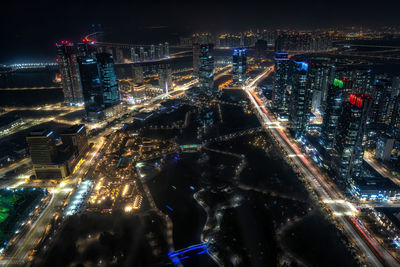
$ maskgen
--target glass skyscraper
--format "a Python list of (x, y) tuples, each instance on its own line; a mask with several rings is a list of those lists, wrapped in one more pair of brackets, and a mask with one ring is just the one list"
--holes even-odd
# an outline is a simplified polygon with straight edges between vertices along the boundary
[(83, 102), (83, 98), (80, 80), (78, 67), (77, 60), (77, 50), (74, 44), (68, 41), (63, 41), (56, 43), (57, 49), (57, 60), (61, 76), (61, 80), (64, 94), (64, 102), (69, 105), (74, 104), (78, 104)]
[(279, 52), (275, 54), (274, 62), (275, 60), (274, 82), (272, 94), (272, 108), (278, 115), (278, 119), (283, 120), (287, 120), (289, 111), (288, 106), (289, 96), (289, 92), (291, 84), (291, 67), (293, 66), (293, 62), (288, 59), (288, 53), (283, 52)]
[(356, 178), (360, 177), (364, 151), (364, 136), (366, 133), (366, 128), (368, 116), (370, 112), (373, 101), (372, 98), (364, 94), (351, 94), (348, 101), (344, 103), (342, 109), (337, 128), (337, 133), (335, 137), (334, 150), (334, 169), (341, 182), (349, 182), (351, 178)]
[(236, 84), (243, 84), (246, 80), (247, 60), (247, 53), (246, 49), (234, 49), (233, 54), (233, 65), (232, 69), (233, 77), (233, 83)]
[(205, 91), (212, 91), (214, 87), (214, 59), (212, 55), (211, 54), (212, 45), (210, 44), (203, 44), (205, 45), (200, 45), (200, 50), (199, 71), (199, 79), (200, 89), (204, 90)]
[(86, 112), (89, 120), (98, 120), (104, 117), (103, 113), (105, 109), (112, 107), (119, 103), (119, 94), (117, 78), (116, 78), (113, 59), (111, 55), (106, 53), (100, 53), (95, 55), (95, 57), (85, 57), (79, 58), (79, 67), (83, 92), (85, 107)]
[(308, 131), (311, 112), (312, 94), (312, 90), (310, 82), (312, 78), (308, 77), (310, 76), (309, 64), (306, 62), (294, 62), (293, 81), (293, 85), (290, 100), (290, 107), (289, 120), (293, 131), (296, 137), (306, 134)]
[(336, 129), (341, 111), (344, 95), (343, 87), (344, 85), (343, 81), (335, 78), (333, 84), (329, 85), (328, 88), (326, 100), (325, 104), (326, 108), (323, 117), (323, 123), (321, 129), (321, 142), (323, 146), (326, 150), (330, 150), (333, 148), (333, 144), (335, 136)]

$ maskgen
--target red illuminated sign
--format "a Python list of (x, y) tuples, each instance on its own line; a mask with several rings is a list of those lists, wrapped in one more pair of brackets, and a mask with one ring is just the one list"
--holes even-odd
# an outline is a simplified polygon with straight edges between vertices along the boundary
[(366, 99), (370, 99), (372, 98), (367, 95), (363, 94), (350, 94), (349, 101), (350, 103), (358, 108), (362, 108), (363, 104), (363, 100)]

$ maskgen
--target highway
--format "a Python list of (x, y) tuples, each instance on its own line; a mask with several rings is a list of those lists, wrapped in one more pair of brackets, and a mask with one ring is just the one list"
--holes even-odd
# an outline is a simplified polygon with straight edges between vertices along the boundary
[(46, 207), (41, 213), (37, 219), (31, 225), (27, 224), (27, 227), (30, 227), (28, 231), (13, 247), (4, 260), (2, 264), (5, 266), (13, 265), (17, 264), (26, 263), (26, 259), (30, 252), (35, 246), (36, 243), (41, 240), (45, 233), (46, 226), (50, 224), (55, 212), (53, 212), (61, 207), (66, 196), (67, 192), (60, 190), (53, 193), (49, 202)]
[(346, 200), (337, 188), (321, 170), (315, 167), (313, 163), (308, 160), (301, 152), (295, 143), (289, 139), (277, 121), (273, 119), (269, 112), (264, 106), (263, 102), (254, 91), (255, 88), (258, 83), (272, 73), (274, 67), (271, 67), (252, 80), (243, 88), (247, 94), (251, 102), (255, 108), (258, 116), (263, 126), (268, 130), (291, 159), (296, 167), (302, 174), (313, 190), (330, 210), (350, 238), (355, 241), (358, 246), (369, 262), (376, 266), (400, 266), (398, 262), (368, 233), (366, 229), (362, 229), (358, 228), (350, 218), (354, 218), (357, 213), (357, 209), (350, 203)]
[(31, 159), (29, 158), (24, 158), (19, 161), (0, 169), (0, 179), (3, 176), (8, 172), (16, 169), (26, 164), (30, 164), (31, 163)]
[(366, 152), (364, 154), (364, 160), (381, 175), (391, 180), (395, 183), (400, 186), (400, 178), (394, 175), (386, 168), (379, 162), (372, 157), (374, 156), (370, 153)]

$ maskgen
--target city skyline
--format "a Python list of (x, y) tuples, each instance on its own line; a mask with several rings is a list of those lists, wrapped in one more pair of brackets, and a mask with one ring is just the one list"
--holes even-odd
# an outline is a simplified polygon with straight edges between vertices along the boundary
[[(330, 5), (323, 2), (315, 2), (311, 1), (259, 2), (252, 2), (245, 5), (238, 1), (233, 2), (229, 5), (219, 2), (205, 2), (208, 7), (204, 12), (196, 12), (196, 6), (186, 2), (157, 2), (158, 8), (144, 2), (138, 3), (123, 3), (124, 9), (117, 4), (108, 5), (108, 1), (87, 1), (83, 2), (73, 1), (61, 8), (47, 1), (33, 3), (29, 1), (21, 1), (22, 8), (15, 9), (12, 3), (8, 1), (4, 4), (2, 20), (4, 42), (0, 45), (1, 51), (15, 51), (7, 54), (0, 53), (0, 64), (49, 60), (54, 59), (49, 51), (55, 42), (61, 40), (80, 40), (83, 35), (88, 32), (87, 24), (102, 23), (108, 39), (118, 41), (131, 42), (142, 42), (147, 40), (163, 38), (165, 40), (184, 34), (191, 34), (198, 31), (227, 32), (243, 31), (248, 29), (277, 28), (310, 29), (358, 26), (369, 28), (378, 28), (384, 26), (400, 26), (400, 22), (396, 18), (395, 11), (399, 5), (386, 0), (378, 5), (373, 5), (373, 2), (351, 1), (337, 1)], [(241, 5), (241, 9), (236, 9), (236, 5)], [(47, 23), (53, 20), (57, 23)]]

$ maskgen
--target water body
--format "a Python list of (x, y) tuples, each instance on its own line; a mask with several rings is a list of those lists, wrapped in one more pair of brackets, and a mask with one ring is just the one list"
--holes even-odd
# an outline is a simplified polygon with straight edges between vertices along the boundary
[[(170, 159), (158, 175), (148, 182), (150, 189), (158, 207), (171, 217), (174, 225), (173, 236), (176, 251), (198, 243), (202, 240), (208, 241), (211, 254), (215, 256), (226, 266), (276, 266), (285, 261), (295, 264), (306, 262), (309, 266), (357, 266), (353, 257), (342, 242), (343, 237), (333, 224), (328, 221), (319, 207), (309, 195), (299, 177), (283, 159), (279, 147), (274, 144), (270, 136), (263, 131), (212, 143), (207, 146), (215, 151), (204, 149), (201, 153), (189, 154), (180, 154)], [(214, 125), (208, 127), (203, 137), (207, 139), (225, 134), (232, 133), (257, 126), (255, 114), (245, 114), (245, 109), (232, 105), (221, 104), (222, 122), (218, 118), (218, 110), (216, 106), (209, 107), (215, 114)], [(209, 257), (187, 258), (182, 262), (184, 266), (215, 266), (214, 262)], [(237, 104), (242, 96), (236, 92), (230, 92), (230, 96), (223, 96), (224, 100), (229, 100)], [(242, 161), (240, 155), (245, 155), (246, 162), (239, 176), (235, 175), (235, 171)], [(198, 115), (192, 115), (193, 124)], [(178, 137), (180, 132), (174, 132)]]
[[(32, 106), (56, 103), (64, 100), (62, 88), (53, 81), (57, 72), (55, 68), (50, 69), (44, 68), (46, 69), (27, 70), (21, 71), (21, 70), (13, 72), (0, 76), (0, 107), (9, 106)], [(59, 87), (56, 89), (34, 90), (5, 90), (1, 88), (30, 88), (33, 87)]]

